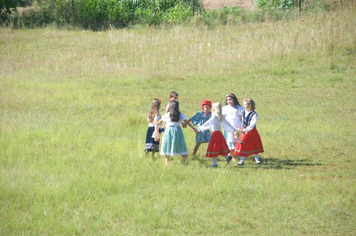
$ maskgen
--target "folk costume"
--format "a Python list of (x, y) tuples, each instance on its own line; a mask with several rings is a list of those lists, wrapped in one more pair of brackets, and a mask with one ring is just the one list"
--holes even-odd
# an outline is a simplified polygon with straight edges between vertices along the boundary
[[(192, 123), (195, 126), (199, 127), (201, 126), (207, 121), (211, 118), (211, 112), (205, 114), (203, 110), (202, 110), (201, 110), (192, 117), (189, 119)], [(202, 132), (196, 134), (196, 140), (195, 138), (196, 144), (201, 143), (209, 143), (209, 142), (211, 138), (211, 133), (209, 129)], [(203, 109), (204, 105), (210, 106), (211, 109), (211, 101), (207, 100), (203, 100), (201, 103), (202, 109)]]
[(262, 142), (259, 134), (256, 127), (257, 119), (257, 114), (253, 109), (249, 112), (243, 111), (242, 115), (243, 119), (243, 125), (242, 132), (240, 138), (243, 143), (244, 144), (237, 143), (234, 154), (240, 156), (247, 157), (253, 154), (256, 154), (264, 152)]
[(210, 119), (201, 126), (196, 129), (200, 132), (207, 130), (211, 127), (213, 132), (207, 149), (206, 157), (215, 158), (219, 156), (220, 155), (227, 156), (230, 152), (230, 150), (223, 135), (221, 131), (221, 127), (223, 127), (226, 131), (230, 132), (234, 132), (236, 130), (235, 129), (231, 124), (227, 122), (224, 116), (222, 116), (222, 121), (219, 121), (218, 117), (217, 115), (213, 115)]
[[(147, 118), (148, 126), (149, 126), (146, 134), (145, 151), (146, 152), (159, 152), (159, 140), (157, 141), (155, 141), (153, 137), (152, 137), (155, 130), (155, 123), (159, 120), (161, 119), (161, 115), (158, 112), (154, 118), (152, 123), (149, 122), (149, 118)], [(159, 131), (160, 133), (164, 131), (164, 129), (159, 129)]]
[[(242, 127), (242, 112), (245, 110), (240, 106), (239, 105), (233, 106), (227, 105), (222, 108), (222, 113), (225, 117), (228, 123), (229, 122), (235, 129), (241, 129)], [(227, 143), (230, 149), (235, 149), (236, 144), (238, 141), (235, 137), (233, 132), (227, 132), (224, 128), (224, 133), (223, 133)]]
[(162, 155), (167, 155), (171, 156), (176, 155), (187, 155), (188, 153), (186, 144), (184, 136), (182, 130), (180, 126), (182, 120), (186, 120), (186, 116), (182, 113), (180, 113), (180, 121), (176, 122), (171, 121), (170, 114), (171, 113), (166, 113), (166, 114), (162, 116), (162, 120), (165, 122), (165, 126), (166, 128), (164, 134), (162, 138), (161, 152), (159, 153)]

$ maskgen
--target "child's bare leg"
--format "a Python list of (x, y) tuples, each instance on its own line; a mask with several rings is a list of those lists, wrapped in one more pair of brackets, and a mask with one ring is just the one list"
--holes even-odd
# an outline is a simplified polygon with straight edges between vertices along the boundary
[(165, 165), (167, 166), (168, 165), (169, 157), (168, 155), (165, 155)]
[(152, 159), (154, 159), (155, 152), (152, 152)]
[(195, 155), (197, 152), (201, 144), (202, 143), (197, 143), (195, 146), (192, 154)]
[(231, 156), (233, 161), (236, 161), (236, 158), (234, 153), (235, 149), (230, 149), (230, 156)]
[(232, 161), (236, 161), (236, 157), (234, 153), (236, 145), (236, 143), (232, 143), (233, 145), (233, 147), (230, 146), (231, 150), (230, 148), (230, 156), (232, 157)]
[(184, 163), (186, 160), (188, 156), (189, 155), (182, 155), (182, 162)]

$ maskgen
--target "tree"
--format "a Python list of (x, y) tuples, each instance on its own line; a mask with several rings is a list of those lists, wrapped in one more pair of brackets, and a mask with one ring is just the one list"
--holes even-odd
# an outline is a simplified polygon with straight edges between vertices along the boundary
[(24, 6), (24, 1), (22, 0), (0, 0), (0, 13), (10, 14), (12, 11), (16, 11), (16, 7), (20, 6)]

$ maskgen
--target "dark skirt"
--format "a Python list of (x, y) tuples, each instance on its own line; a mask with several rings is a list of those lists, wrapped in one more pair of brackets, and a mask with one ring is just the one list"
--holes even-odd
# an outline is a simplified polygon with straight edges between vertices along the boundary
[[(155, 127), (148, 127), (147, 133), (146, 136), (145, 148), (145, 152), (159, 152), (159, 140), (157, 143), (152, 136), (152, 135), (155, 129)], [(159, 131), (160, 133), (164, 131), (164, 129), (160, 129)]]

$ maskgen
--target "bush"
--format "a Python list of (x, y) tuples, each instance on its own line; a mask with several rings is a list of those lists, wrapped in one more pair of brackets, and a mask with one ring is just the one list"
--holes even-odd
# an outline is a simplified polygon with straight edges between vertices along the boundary
[(277, 9), (282, 10), (286, 10), (298, 5), (298, 1), (296, 0), (255, 0), (255, 4), (259, 9), (264, 10), (273, 10)]
[[(0, 19), (3, 24), (11, 24), (18, 28), (25, 27), (31, 28), (44, 26), (52, 23), (65, 26), (69, 24), (87, 29), (99, 30), (114, 27), (118, 28), (131, 26), (136, 24), (149, 25), (153, 25), (170, 24), (174, 25), (189, 22), (200, 26), (211, 26), (215, 24), (238, 24), (242, 22), (255, 22), (269, 20), (277, 20), (294, 18), (298, 13), (297, 8), (298, 0), (256, 0), (255, 3), (260, 10), (251, 12), (239, 7), (227, 7), (219, 9), (203, 11), (201, 0), (194, 0), (192, 5), (192, 0), (82, 0), (37, 0), (30, 0), (26, 3), (32, 3), (31, 7), (23, 8), (19, 8), (19, 12), (13, 12), (10, 14), (2, 14)], [(303, 0), (303, 11), (307, 12), (324, 11), (329, 11), (341, 7), (342, 5), (353, 4), (351, 0), (345, 0), (342, 2), (331, 2), (327, 0)]]
[(19, 9), (8, 16), (9, 23), (13, 25), (16, 28), (33, 28), (45, 26), (50, 23), (51, 23), (52, 19), (52, 18), (46, 8), (34, 7), (29, 7), (25, 8), (17, 8)]

